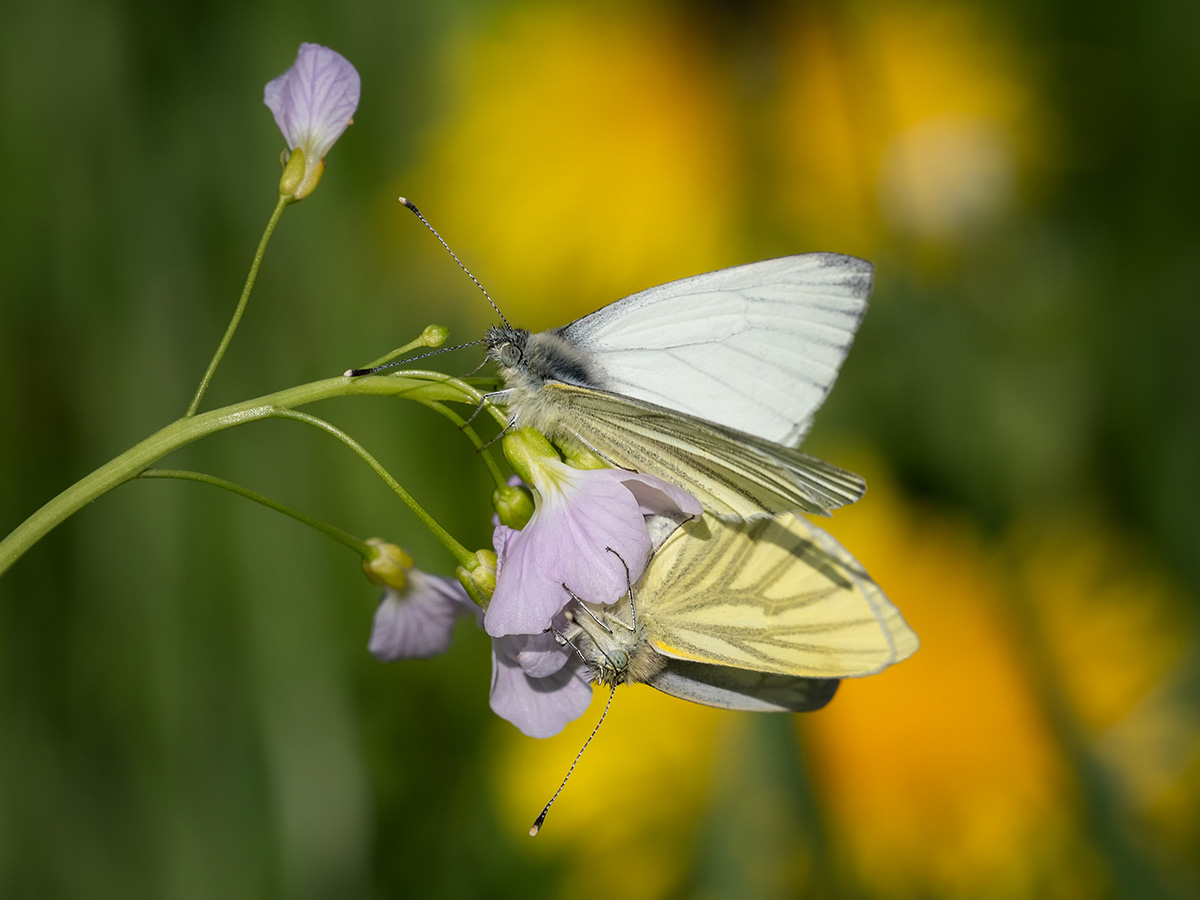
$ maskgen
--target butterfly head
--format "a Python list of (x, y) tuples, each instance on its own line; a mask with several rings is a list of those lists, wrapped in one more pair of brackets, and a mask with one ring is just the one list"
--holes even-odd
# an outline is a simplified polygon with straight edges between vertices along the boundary
[(612, 607), (581, 607), (569, 615), (568, 620), (572, 625), (566, 636), (582, 657), (592, 681), (597, 684), (612, 686), (646, 681), (662, 667), (663, 661), (652, 649), (637, 626), (626, 621), (620, 603)]
[(592, 681), (597, 684), (614, 686), (625, 682), (629, 666), (629, 655), (625, 650), (615, 646), (604, 648), (594, 645), (586, 655), (587, 666)]
[(510, 370), (521, 367), (524, 362), (529, 333), (526, 329), (516, 329), (506, 325), (498, 325), (489, 328), (485, 341), (488, 348), (489, 357), (497, 363), (502, 370)]

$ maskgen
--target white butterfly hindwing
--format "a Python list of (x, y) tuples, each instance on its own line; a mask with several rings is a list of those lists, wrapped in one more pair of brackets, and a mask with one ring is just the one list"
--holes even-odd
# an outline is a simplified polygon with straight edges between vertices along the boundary
[(770, 512), (798, 509), (820, 515), (859, 499), (866, 489), (862, 477), (797, 450), (623, 396), (551, 382), (541, 392), (555, 407), (559, 432), (571, 435), (618, 467), (648, 473), (685, 487), (707, 509), (720, 515), (748, 518)]

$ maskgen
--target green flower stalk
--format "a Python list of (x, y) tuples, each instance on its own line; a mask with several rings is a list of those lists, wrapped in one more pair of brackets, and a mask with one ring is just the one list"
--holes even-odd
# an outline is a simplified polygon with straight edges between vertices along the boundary
[[(411, 372), (349, 379), (343, 376), (309, 383), (218, 409), (176, 420), (77, 482), (37, 511), (0, 542), (0, 576), (35, 543), (72, 514), (119, 485), (138, 477), (166, 455), (203, 437), (237, 426), (265, 419), (280, 417), (308, 419), (311, 425), (320, 420), (295, 412), (295, 408), (326, 399), (350, 396), (400, 397), (426, 404), (456, 402), (477, 405), (483, 400), (481, 393), (460, 380), (437, 372)], [(462, 566), (476, 557), (443, 532), (439, 537)], [(359, 447), (355, 451), (384, 476), (387, 472)], [(417, 505), (405, 491), (406, 502), (416, 511)], [(394, 490), (400, 485), (388, 475)]]

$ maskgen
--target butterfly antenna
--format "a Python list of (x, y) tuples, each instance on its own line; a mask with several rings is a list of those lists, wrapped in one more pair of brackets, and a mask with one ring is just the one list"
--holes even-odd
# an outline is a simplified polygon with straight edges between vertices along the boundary
[(595, 615), (584, 601), (572, 592), (570, 588), (564, 583), (563, 586), (574, 600), (579, 604), (579, 608), (590, 618), (596, 623), (596, 625), (610, 635), (614, 632)]
[(601, 717), (575, 758), (558, 789), (536, 819), (529, 831), (530, 836), (536, 836), (543, 825), (550, 808), (561, 792), (577, 765), (583, 753), (590, 744), (608, 713), (615, 691), (615, 685), (610, 688), (610, 694)]
[(407, 364), (435, 355), (485, 343), (487, 339), (480, 339), (451, 347), (439, 348), (416, 356), (396, 360), (374, 367), (362, 369), (350, 369), (343, 373), (344, 377), (358, 377), (371, 374), (403, 364)]
[(511, 328), (508, 321), (494, 301), (482, 285), (462, 262), (437, 231), (429, 222), (413, 202), (404, 197), (399, 197), (399, 201), (415, 215), (431, 232), (448, 252), (453, 259), (479, 289), (507, 328)]

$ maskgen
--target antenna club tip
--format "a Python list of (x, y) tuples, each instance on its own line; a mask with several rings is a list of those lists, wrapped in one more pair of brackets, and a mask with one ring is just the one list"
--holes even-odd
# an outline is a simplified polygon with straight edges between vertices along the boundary
[(351, 378), (358, 377), (367, 373), (370, 370), (358, 369), (348, 369), (343, 373), (343, 377)]
[(415, 204), (409, 199), (402, 196), (397, 199), (401, 204), (412, 211), (416, 212), (417, 208)]
[(539, 832), (545, 820), (548, 810), (548, 806), (537, 818), (529, 830), (529, 835), (532, 837), (536, 836)]

